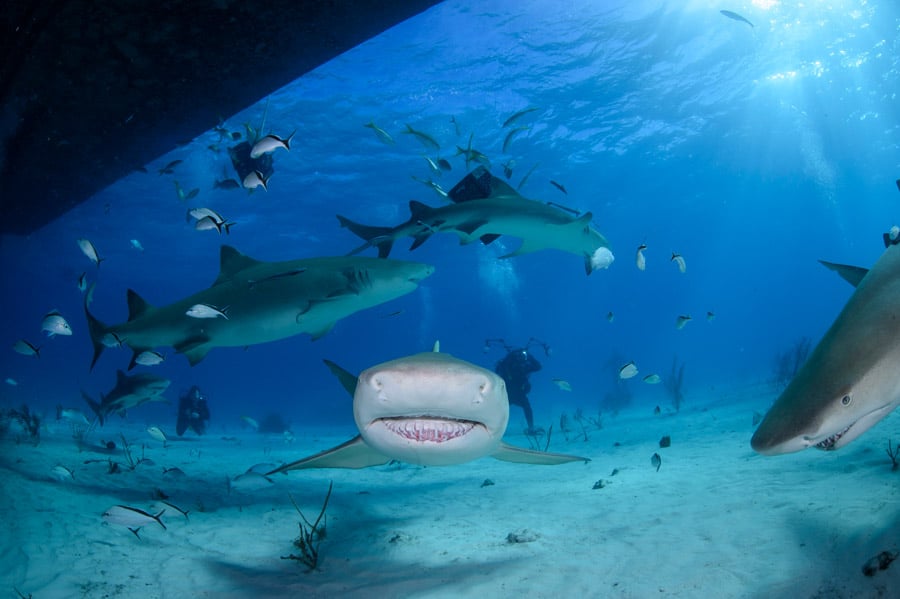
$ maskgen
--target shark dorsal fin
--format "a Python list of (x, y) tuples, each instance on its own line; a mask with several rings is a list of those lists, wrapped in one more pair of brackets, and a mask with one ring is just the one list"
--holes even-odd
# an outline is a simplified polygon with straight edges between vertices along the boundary
[(411, 219), (419, 220), (423, 220), (427, 219), (434, 209), (423, 203), (412, 199), (409, 203), (409, 208), (411, 216)]
[(819, 260), (820, 263), (829, 269), (837, 273), (842, 278), (856, 288), (869, 271), (862, 267), (834, 263), (822, 260)]
[(499, 197), (504, 197), (512, 199), (521, 199), (522, 197), (517, 191), (504, 181), (496, 177), (491, 176), (491, 189), (490, 198)]
[(219, 274), (213, 285), (214, 286), (225, 280), (229, 279), (239, 272), (261, 263), (261, 262), (243, 254), (233, 247), (226, 245), (222, 245), (220, 252), (220, 269)]
[(154, 307), (141, 297), (138, 293), (131, 289), (127, 289), (127, 302), (129, 313), (128, 320), (129, 322), (142, 316)]

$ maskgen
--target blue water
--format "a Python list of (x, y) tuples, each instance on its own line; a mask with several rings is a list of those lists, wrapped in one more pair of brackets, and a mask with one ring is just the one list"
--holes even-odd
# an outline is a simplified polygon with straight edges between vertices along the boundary
[[(236, 415), (279, 412), (295, 425), (350, 424), (349, 403), (321, 360), (328, 357), (354, 372), (385, 360), (430, 348), (435, 339), (456, 356), (490, 367), (504, 354), (497, 347), (484, 352), (485, 338), (504, 338), (514, 346), (536, 336), (553, 348), (550, 356), (535, 348), (545, 368), (532, 377), (532, 400), (539, 425), (566, 406), (593, 411), (616, 384), (618, 366), (633, 359), (643, 374), (668, 374), (674, 355), (685, 364), (685, 401), (701, 401), (772, 378), (773, 356), (801, 337), (819, 338), (850, 294), (850, 287), (816, 263), (817, 258), (867, 266), (882, 252), (881, 233), (900, 219), (898, 207), (898, 78), (900, 7), (888, 1), (718, 3), (447, 1), (344, 54), (239, 114), (222, 116), (229, 131), (242, 131), (246, 122), (284, 136), (297, 129), (291, 152), (277, 151), (269, 191), (213, 190), (214, 180), (235, 176), (218, 135), (210, 131), (119, 181), (28, 238), (3, 237), (0, 256), (6, 291), (0, 300), (7, 346), (22, 337), (43, 346), (39, 361), (6, 350), (0, 372), (19, 384), (3, 385), (2, 402), (50, 409), (58, 403), (85, 408), (80, 390), (95, 396), (112, 388), (116, 369), (127, 367), (129, 352), (108, 350), (89, 374), (91, 347), (76, 280), (83, 271), (98, 284), (92, 311), (107, 324), (126, 319), (125, 289), (132, 288), (153, 304), (165, 305), (211, 284), (217, 274), (220, 243), (227, 243), (260, 260), (342, 255), (360, 244), (356, 236), (338, 226), (336, 213), (367, 224), (393, 225), (406, 220), (409, 199), (440, 206), (443, 199), (412, 177), (433, 177), (422, 155), (449, 159), (454, 169), (436, 180), (448, 190), (467, 172), (455, 149), (474, 134), (473, 146), (489, 156), (499, 177), (502, 163), (514, 160), (513, 186), (537, 163), (521, 194), (590, 212), (618, 258), (609, 270), (585, 276), (581, 258), (552, 250), (498, 261), (519, 242), (513, 238), (461, 247), (451, 234), (436, 235), (413, 253), (400, 241), (391, 257), (432, 263), (437, 271), (412, 294), (346, 318), (318, 342), (302, 336), (248, 348), (216, 348), (195, 368), (166, 348), (167, 362), (150, 371), (173, 380), (171, 398), (196, 383), (210, 395), (213, 421), (236, 422)], [(209, 206), (237, 223), (228, 237), (194, 230), (184, 219), (188, 207)], [(40, 319), (51, 309), (59, 309), (75, 329), (73, 337), (40, 340)], [(516, 123), (533, 126), (502, 152), (505, 119), (530, 105), (539, 108)], [(663, 387), (649, 387), (636, 378), (628, 382), (636, 405), (668, 403)], [(402, 131), (406, 123), (437, 138), (442, 148), (436, 154)], [(78, 250), (75, 239), (90, 238), (105, 259), (99, 270)], [(172, 405), (138, 407), (141, 419), (174, 420)], [(384, 146), (364, 124), (373, 121), (394, 136), (397, 145)], [(636, 270), (633, 253), (640, 243), (647, 243), (647, 271)], [(177, 198), (173, 181), (200, 194), (187, 204)], [(681, 275), (669, 260), (673, 251), (684, 255), (688, 269)], [(742, 13), (755, 27), (721, 16), (722, 7)], [(157, 175), (158, 168), (180, 158), (174, 175)], [(683, 330), (674, 327), (680, 313), (695, 318)], [(556, 388), (554, 377), (571, 382), (572, 394)], [(521, 412), (513, 407), (511, 428), (522, 428)], [(548, 182), (565, 184), (566, 196)]]

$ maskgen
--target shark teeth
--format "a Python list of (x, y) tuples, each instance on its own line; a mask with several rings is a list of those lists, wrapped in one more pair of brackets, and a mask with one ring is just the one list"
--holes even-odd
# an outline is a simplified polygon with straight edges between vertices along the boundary
[(845, 429), (826, 438), (822, 441), (816, 444), (815, 448), (827, 451), (834, 449), (834, 446), (841, 437), (848, 431), (849, 431), (852, 425), (845, 428)]
[(406, 439), (418, 442), (431, 442), (440, 443), (464, 436), (476, 426), (475, 422), (470, 421), (424, 418), (386, 418), (380, 420), (388, 430)]

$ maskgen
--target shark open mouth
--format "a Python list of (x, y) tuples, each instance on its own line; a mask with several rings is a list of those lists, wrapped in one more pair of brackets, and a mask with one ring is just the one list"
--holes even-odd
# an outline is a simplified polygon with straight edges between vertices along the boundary
[(474, 421), (425, 417), (390, 417), (377, 419), (390, 431), (406, 439), (418, 442), (428, 442), (441, 443), (465, 436), (477, 426), (484, 426)]
[(834, 450), (833, 449), (838, 440), (846, 434), (855, 423), (851, 424), (851, 425), (839, 432), (829, 436), (822, 441), (814, 445), (815, 448), (826, 451)]

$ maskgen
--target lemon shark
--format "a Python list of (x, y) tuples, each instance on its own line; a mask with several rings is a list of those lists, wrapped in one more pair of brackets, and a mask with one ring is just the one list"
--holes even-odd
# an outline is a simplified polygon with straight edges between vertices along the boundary
[(447, 354), (435, 351), (416, 354), (379, 364), (364, 371), (357, 378), (333, 363), (326, 362), (347, 390), (353, 393), (353, 415), (360, 434), (339, 446), (279, 467), (268, 474), (298, 469), (323, 468), (361, 468), (385, 464), (393, 460), (429, 466), (462, 464), (487, 455), (508, 462), (551, 465), (575, 461), (590, 461), (584, 457), (536, 451), (512, 446), (502, 441), (509, 417), (509, 405), (504, 380), (495, 373)]
[(82, 390), (82, 395), (97, 416), (101, 427), (108, 414), (115, 412), (123, 416), (128, 409), (153, 401), (168, 401), (162, 394), (169, 386), (171, 381), (148, 373), (141, 373), (130, 376), (118, 369), (116, 385), (105, 395), (101, 395), (101, 401), (97, 402)]
[(415, 250), (437, 232), (451, 232), (458, 236), (462, 245), (479, 240), (486, 245), (503, 235), (518, 237), (522, 240), (518, 249), (500, 258), (507, 258), (545, 249), (557, 249), (583, 257), (586, 274), (609, 266), (614, 261), (607, 239), (591, 225), (592, 212), (576, 215), (555, 205), (524, 198), (510, 186), (494, 176), (482, 165), (464, 178), (447, 194), (454, 203), (439, 207), (431, 207), (417, 201), (409, 202), (410, 218), (405, 222), (393, 227), (363, 225), (337, 214), (340, 224), (367, 242), (352, 251), (353, 255), (373, 246), (378, 248), (379, 257), (388, 257), (395, 241), (404, 237), (413, 237), (413, 242), (409, 250)]
[(826, 450), (835, 450), (848, 444), (889, 414), (900, 402), (900, 246), (890, 245), (870, 270), (853, 266), (822, 262), (827, 267), (855, 286), (855, 290), (835, 320), (799, 371), (763, 419), (751, 440), (752, 449), (762, 454), (774, 455), (798, 451), (810, 447)]
[[(129, 369), (135, 364), (135, 357), (146, 350), (169, 345), (187, 357), (191, 365), (198, 364), (213, 347), (254, 345), (306, 333), (317, 339), (327, 333), (339, 319), (414, 291), (419, 282), (433, 273), (433, 266), (420, 263), (362, 257), (323, 257), (274, 262), (255, 260), (226, 245), (221, 248), (219, 274), (212, 286), (166, 306), (154, 307), (130, 289), (127, 294), (129, 316), (127, 321), (116, 325), (107, 326), (94, 317), (88, 309), (90, 294), (86, 294), (84, 307), (94, 348), (92, 369), (105, 347), (127, 344), (134, 352)], [(221, 317), (197, 318), (186, 314), (190, 310), (194, 315), (196, 306), (213, 307)]]

